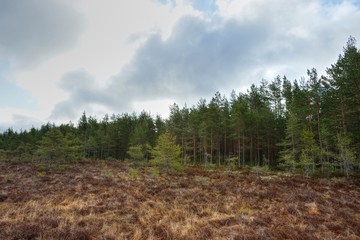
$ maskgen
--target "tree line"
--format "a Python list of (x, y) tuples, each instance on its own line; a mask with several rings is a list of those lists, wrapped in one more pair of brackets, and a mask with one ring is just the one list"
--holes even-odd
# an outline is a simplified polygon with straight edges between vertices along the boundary
[(291, 82), (286, 76), (278, 76), (271, 81), (262, 80), (258, 86), (253, 84), (245, 93), (232, 92), (229, 99), (217, 91), (210, 101), (201, 98), (197, 104), (191, 107), (185, 106), (181, 108), (175, 103), (170, 108), (170, 117), (165, 120), (158, 116), (152, 117), (150, 113), (111, 115), (99, 120), (94, 117), (83, 114), (76, 125), (70, 123), (57, 126), (49, 123), (37, 128), (17, 132), (10, 128), (0, 134), (0, 158), (27, 161), (39, 160), (74, 161), (85, 158), (92, 159), (116, 159), (149, 160), (153, 154), (160, 136), (169, 133), (181, 149), (180, 154), (183, 164), (198, 164), (240, 167), (247, 166), (265, 166), (310, 174), (316, 172), (341, 172), (348, 175), (359, 170), (360, 156), (360, 52), (357, 48), (355, 38), (350, 37), (336, 63), (327, 68), (325, 76), (319, 76), (316, 69), (307, 70), (307, 76)]

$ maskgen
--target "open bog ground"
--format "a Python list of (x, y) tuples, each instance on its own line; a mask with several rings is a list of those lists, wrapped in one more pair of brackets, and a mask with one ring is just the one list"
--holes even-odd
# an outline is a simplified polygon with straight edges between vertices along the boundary
[(360, 178), (315, 179), (281, 174), (248, 171), (231, 172), (221, 171), (207, 171), (197, 167), (190, 168), (181, 176), (160, 175), (152, 167), (140, 166), (136, 167), (122, 162), (95, 162), (70, 165), (53, 173), (45, 172), (40, 165), (0, 163), (0, 239), (225, 239), (360, 239)]

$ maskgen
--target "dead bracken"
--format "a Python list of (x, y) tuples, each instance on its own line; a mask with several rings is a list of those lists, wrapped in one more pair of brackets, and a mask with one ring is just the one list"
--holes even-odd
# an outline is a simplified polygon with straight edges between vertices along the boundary
[(208, 171), (200, 167), (190, 167), (181, 175), (153, 174), (153, 168), (149, 166), (130, 166), (126, 163), (114, 161), (96, 161), (69, 165), (58, 171), (49, 172), (41, 170), (36, 164), (28, 164), (0, 163), (0, 239), (181, 239), (360, 239), (360, 178), (315, 179), (298, 176), (289, 176), (273, 173), (245, 171), (232, 172), (216, 170)]

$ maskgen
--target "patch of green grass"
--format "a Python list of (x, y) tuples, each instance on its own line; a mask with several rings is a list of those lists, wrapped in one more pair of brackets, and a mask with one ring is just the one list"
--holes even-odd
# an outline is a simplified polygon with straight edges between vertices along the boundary
[(36, 174), (37, 177), (42, 178), (42, 177), (46, 176), (46, 172), (44, 171), (37, 171)]
[(151, 167), (149, 170), (151, 176), (155, 178), (159, 178), (161, 174), (161, 173), (160, 169), (155, 167)]
[(10, 172), (6, 174), (3, 178), (3, 181), (6, 182), (11, 181), (11, 180), (14, 176), (14, 172), (10, 171)]
[(210, 183), (210, 179), (209, 177), (199, 176), (195, 176), (195, 180), (198, 184), (203, 185), (209, 185)]
[(58, 163), (46, 162), (36, 163), (36, 168), (37, 172), (54, 173), (64, 173), (67, 169), (66, 165), (64, 164)]
[(272, 170), (267, 166), (255, 166), (253, 167), (252, 167), (255, 172), (259, 172), (263, 173), (265, 172), (269, 172)]
[(114, 175), (114, 173), (112, 169), (105, 164), (107, 163), (102, 163), (101, 166), (101, 176), (106, 179), (112, 179)]
[(241, 206), (241, 207), (237, 209), (236, 214), (240, 215), (249, 214), (250, 214), (252, 210), (249, 208), (245, 206)]
[(139, 179), (140, 177), (140, 171), (138, 169), (134, 168), (130, 168), (128, 172), (128, 175), (130, 179)]

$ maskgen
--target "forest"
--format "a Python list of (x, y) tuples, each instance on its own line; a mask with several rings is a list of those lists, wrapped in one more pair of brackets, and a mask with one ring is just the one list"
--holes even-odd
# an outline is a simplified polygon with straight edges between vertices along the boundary
[(101, 120), (84, 112), (77, 123), (68, 123), (57, 126), (51, 123), (44, 124), (40, 127), (17, 131), (10, 128), (0, 134), (0, 159), (17, 162), (35, 162), (39, 161), (59, 163), (71, 163), (87, 159), (149, 161), (156, 156), (160, 136), (168, 135), (174, 140), (179, 149), (179, 161), (185, 165), (202, 165), (210, 167), (223, 166), (231, 168), (253, 166), (277, 169), (309, 175), (317, 173), (322, 174), (340, 173), (347, 176), (359, 172), (360, 154), (360, 52), (356, 45), (356, 38), (350, 37), (335, 63), (328, 67), (324, 76), (319, 76), (316, 69), (309, 69), (304, 78), (292, 80), (280, 75), (270, 81), (263, 79), (258, 86), (253, 84), (245, 93), (232, 92), (229, 98), (217, 91), (210, 100), (201, 98), (196, 105), (180, 107), (175, 103), (171, 106), (168, 119), (163, 119), (159, 116), (154, 117), (148, 112), (105, 115)]

